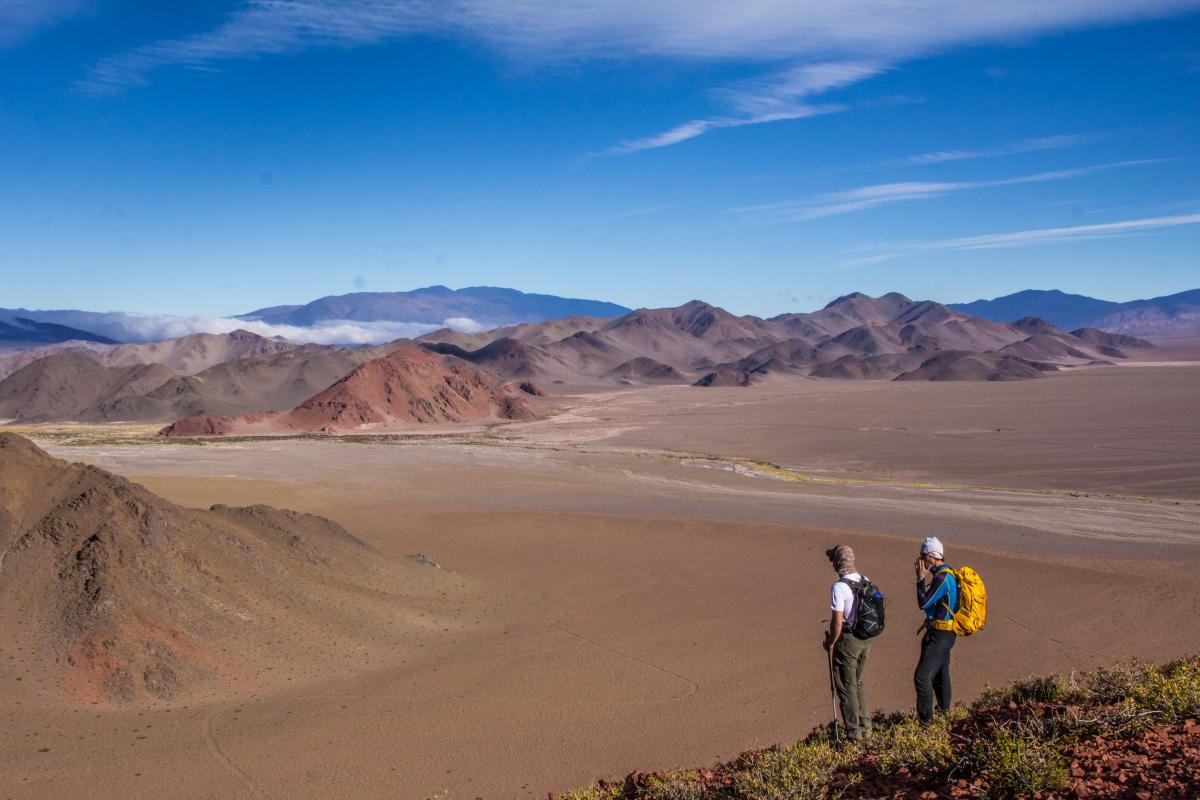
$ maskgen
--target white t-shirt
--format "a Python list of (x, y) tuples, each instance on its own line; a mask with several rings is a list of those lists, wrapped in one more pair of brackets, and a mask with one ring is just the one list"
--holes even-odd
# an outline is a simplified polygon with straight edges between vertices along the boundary
[(840, 577), (838, 581), (833, 583), (831, 591), (831, 611), (842, 612), (845, 625), (849, 625), (854, 622), (856, 613), (856, 600), (852, 588), (842, 581), (844, 579), (857, 582), (862, 580), (862, 576), (856, 572), (852, 572)]

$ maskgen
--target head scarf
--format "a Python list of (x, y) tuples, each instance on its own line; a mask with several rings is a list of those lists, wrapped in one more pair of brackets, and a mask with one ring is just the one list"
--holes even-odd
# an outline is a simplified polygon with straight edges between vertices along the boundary
[(942, 542), (936, 537), (928, 537), (923, 542), (921, 546), (921, 556), (930, 556), (939, 559), (944, 558), (944, 552)]
[(825, 552), (827, 556), (840, 576), (856, 572), (854, 551), (848, 545), (840, 545)]

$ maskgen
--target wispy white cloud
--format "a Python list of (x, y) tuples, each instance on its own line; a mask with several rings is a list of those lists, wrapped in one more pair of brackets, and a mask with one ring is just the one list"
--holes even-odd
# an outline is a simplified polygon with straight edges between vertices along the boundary
[[(689, 61), (721, 61), (768, 64), (777, 84), (764, 91), (749, 91), (740, 107), (736, 96), (729, 97), (738, 112), (702, 118), (640, 140), (644, 147), (629, 146), (626, 151), (681, 142), (715, 129), (814, 115), (796, 106), (796, 100), (865, 79), (890, 64), (970, 43), (997, 41), (1070, 28), (1166, 15), (1194, 8), (1194, 0), (1054, 0), (1008, 0), (1002, 3), (965, 3), (960, 0), (917, 0), (901, 4), (888, 0), (744, 0), (735, 4), (724, 0), (590, 0), (582, 3), (553, 0), (248, 0), (215, 29), (147, 45), (106, 58), (95, 64), (77, 87), (87, 93), (102, 94), (145, 83), (153, 72), (169, 66), (208, 69), (235, 60), (285, 54), (326, 47), (357, 47), (417, 34), (451, 37), (483, 45), (515, 61), (538, 63), (593, 58), (616, 59), (662, 58)], [(874, 69), (841, 73), (847, 65), (874, 63)], [(791, 73), (799, 83), (795, 91), (777, 77)], [(40, 6), (53, 0), (8, 0)], [(830, 76), (823, 89), (820, 84), (821, 74)]]
[(934, 198), (966, 190), (1037, 183), (1082, 177), (1117, 168), (1163, 163), (1167, 159), (1146, 159), (1094, 165), (1078, 168), (1050, 171), (992, 180), (943, 182), (900, 182), (871, 185), (845, 191), (820, 195), (812, 201), (789, 201), (730, 209), (734, 213), (755, 215), (777, 221), (793, 221), (808, 220), (854, 212), (886, 204)]
[(884, 67), (874, 62), (825, 62), (821, 63), (796, 65), (768, 76), (717, 90), (715, 94), (735, 112), (731, 115), (694, 119), (657, 134), (624, 141), (609, 148), (606, 152), (617, 155), (664, 147), (694, 138), (714, 130), (805, 118), (840, 112), (849, 109), (845, 104), (811, 104), (808, 98), (867, 79), (884, 71)]
[(0, 47), (7, 47), (27, 40), (43, 30), (60, 23), (79, 13), (86, 5), (85, 0), (1, 0), (0, 5)]
[(855, 258), (841, 264), (842, 268), (866, 266), (905, 257), (952, 251), (983, 250), (1022, 247), (1052, 243), (1122, 237), (1158, 229), (1200, 224), (1200, 213), (1133, 219), (1116, 222), (979, 235), (922, 242), (875, 246), (880, 252)]
[(661, 133), (641, 138), (626, 140), (610, 147), (605, 152), (612, 155), (620, 155), (670, 146), (702, 135), (713, 130), (746, 126), (786, 120), (795, 120), (844, 111), (847, 106), (835, 104), (815, 105), (797, 104), (788, 109), (746, 117), (720, 117), (691, 120)]
[(88, 94), (117, 93), (131, 86), (144, 85), (153, 71), (171, 66), (205, 70), (235, 60), (285, 54), (326, 47), (350, 47), (374, 44), (385, 40), (423, 31), (431, 27), (430, 8), (426, 3), (389, 2), (385, 0), (352, 0), (343, 3), (330, 0), (253, 0), (215, 29), (194, 35), (154, 43), (108, 57), (95, 64), (76, 88)]
[[(480, 41), (509, 57), (526, 61), (589, 58), (663, 57), (676, 59), (808, 63), (872, 60), (885, 63), (975, 41), (993, 41), (1080, 26), (1159, 16), (1194, 8), (1194, 0), (1145, 0), (1134, 5), (1120, 0), (1010, 0), (1004, 3), (963, 3), (958, 0), (917, 0), (899, 5), (892, 0), (747, 0), (734, 4), (721, 0), (610, 0), (583, 2), (548, 0), (249, 0), (216, 29), (147, 46), (104, 62), (111, 67), (128, 58), (128, 71), (107, 73), (119, 81), (162, 66), (246, 58), (327, 46), (356, 46), (417, 33), (448, 35)], [(44, 7), (69, 0), (6, 0), (19, 6)]]
[(971, 159), (998, 157), (1074, 147), (1094, 141), (1100, 137), (1096, 134), (1063, 134), (1043, 137), (1031, 138), (991, 148), (968, 150), (945, 150), (913, 155), (889, 162), (895, 166), (924, 165)]
[(879, 74), (885, 70), (884, 65), (871, 61), (836, 61), (796, 65), (764, 78), (748, 81), (736, 87), (721, 90), (717, 92), (727, 97), (735, 108), (744, 113), (755, 116), (765, 116), (775, 113), (785, 113), (799, 100), (856, 83)]
[(458, 31), (466, 31), (517, 58), (556, 58), (653, 56), (668, 58), (796, 63), (871, 59), (887, 63), (973, 42), (991, 42), (1084, 26), (1159, 16), (1196, 9), (1194, 0), (1143, 0), (1137, 4), (1116, 0), (1009, 0), (1003, 3), (965, 3), (958, 0), (839, 0), (743, 0), (733, 3), (723, 0), (594, 0), (444, 0), (422, 4)]

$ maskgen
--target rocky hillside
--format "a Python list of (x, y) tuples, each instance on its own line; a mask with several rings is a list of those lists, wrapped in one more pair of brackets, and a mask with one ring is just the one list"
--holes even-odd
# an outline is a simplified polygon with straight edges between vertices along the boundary
[(1055, 676), (1028, 680), (985, 693), (975, 704), (925, 726), (909, 716), (876, 717), (873, 735), (861, 742), (838, 740), (830, 729), (818, 729), (801, 742), (743, 754), (731, 762), (698, 769), (631, 773), (622, 780), (604, 780), (584, 789), (549, 796), (554, 800), (785, 800), (883, 799), (962, 800), (1014, 798), (1104, 798), (1108, 800), (1196, 800), (1200, 793), (1200, 658), (1193, 657), (1158, 667), (1142, 664), (1126, 665), (1067, 678)]
[(0, 382), (0, 418), (9, 418), (24, 422), (38, 422), (67, 419), (85, 421), (102, 419), (107, 411), (116, 411), (125, 399), (145, 395), (175, 376), (170, 370), (158, 364), (141, 364), (125, 367), (107, 367), (86, 356), (76, 353), (63, 353), (37, 360)]
[(229, 361), (284, 352), (302, 346), (297, 343), (277, 338), (267, 338), (242, 329), (224, 334), (200, 333), (162, 341), (126, 344), (104, 343), (98, 341), (73, 341), (65, 345), (45, 347), (0, 359), (0, 377), (6, 376), (39, 359), (63, 353), (73, 353), (85, 356), (106, 367), (125, 367), (144, 364), (158, 364), (177, 374), (186, 375), (196, 374), (216, 365)]
[(253, 413), (227, 419), (204, 416), (185, 418), (162, 430), (161, 435), (171, 437), (308, 433), (333, 433), (432, 423), (455, 423), (486, 420), (527, 420), (536, 417), (531, 398), (541, 393), (533, 384), (513, 385), (454, 356), (437, 354), (422, 348), (407, 347), (362, 365), (340, 380), (289, 411), (271, 414)]
[(336, 382), (359, 365), (410, 343), (405, 339), (373, 347), (353, 348), (298, 344), (238, 332), (220, 336), (201, 334), (158, 343), (120, 345), (109, 349), (76, 347), (26, 353), (8, 360), (17, 369), (0, 381), (0, 417), (25, 423), (67, 420), (89, 422), (167, 422), (194, 415), (231, 416), (245, 413), (287, 410)]
[(277, 683), (291, 686), (337, 667), (338, 653), (352, 651), (367, 659), (402, 650), (405, 641), (425, 629), (415, 620), (446, 598), (456, 580), (408, 562), (393, 563), (327, 519), (268, 507), (189, 509), (172, 504), (140, 486), (98, 468), (54, 459), (20, 436), (0, 433), (0, 638), (9, 652), (20, 652), (37, 675), (48, 676), (55, 697), (104, 704), (127, 704), (230, 692)]

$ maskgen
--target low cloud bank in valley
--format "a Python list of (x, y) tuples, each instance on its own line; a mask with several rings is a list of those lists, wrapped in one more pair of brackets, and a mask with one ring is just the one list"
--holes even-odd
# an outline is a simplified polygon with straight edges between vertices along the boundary
[(466, 333), (472, 333), (481, 332), (488, 329), (488, 326), (469, 318), (463, 317), (453, 317), (443, 320), (443, 326), (449, 328)]
[(104, 320), (92, 320), (86, 329), (124, 342), (153, 341), (176, 338), (197, 333), (223, 334), (240, 329), (269, 337), (282, 337), (296, 342), (326, 344), (376, 344), (400, 338), (412, 338), (443, 326), (472, 334), (485, 329), (484, 325), (469, 318), (449, 318), (441, 325), (411, 322), (335, 320), (322, 321), (310, 326), (279, 324), (204, 315), (185, 316), (118, 313), (104, 316)]

